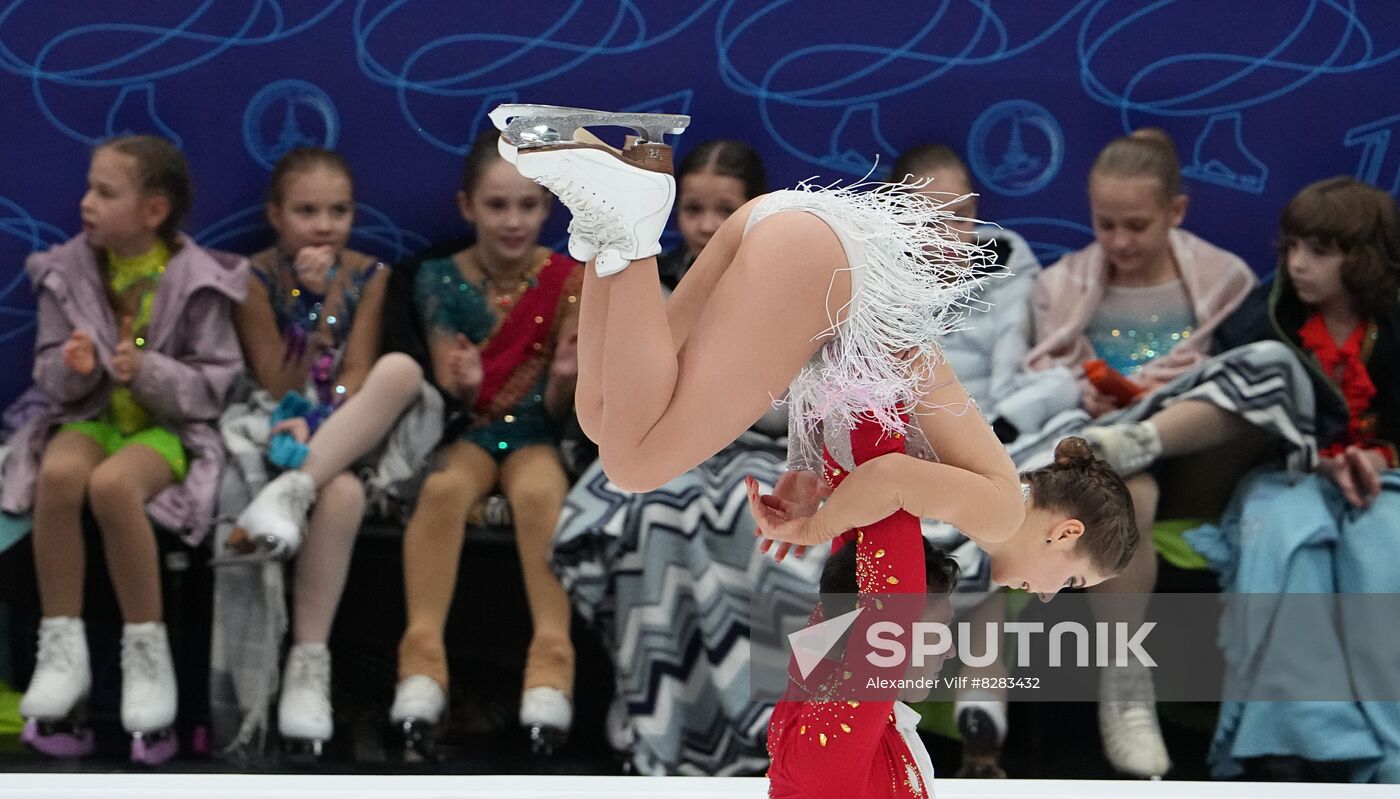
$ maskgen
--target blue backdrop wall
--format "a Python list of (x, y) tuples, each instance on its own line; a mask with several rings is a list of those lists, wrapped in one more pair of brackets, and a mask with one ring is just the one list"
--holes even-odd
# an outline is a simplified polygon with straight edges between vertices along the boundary
[[(130, 0), (0, 0), (0, 391), (4, 403), (28, 385), (34, 307), (22, 266), (27, 252), (65, 239), (76, 230), (90, 147), (107, 136), (128, 131), (161, 133), (180, 143), (193, 166), (198, 199), (187, 229), (205, 245), (248, 252), (268, 242), (260, 208), (270, 164), (292, 145), (317, 144), (341, 149), (357, 171), (358, 219), (353, 245), (393, 260), (429, 242), (464, 232), (453, 203), (461, 156), (491, 107), (506, 100), (690, 113), (694, 120), (678, 149), (713, 136), (745, 139), (763, 152), (775, 187), (805, 178), (856, 179), (906, 146), (938, 139), (965, 153), (983, 192), (982, 214), (1024, 234), (1045, 263), (1090, 240), (1084, 187), (1087, 167), (1103, 142), (1136, 126), (1161, 126), (1177, 140), (1192, 200), (1186, 226), (1245, 257), (1260, 273), (1271, 271), (1277, 214), (1290, 195), (1311, 180), (1339, 173), (1354, 174), (1394, 193), (1400, 183), (1400, 63), (1400, 5), (1391, 0), (919, 0), (910, 3), (791, 0), (186, 0), (153, 3)], [(546, 239), (557, 243), (566, 220), (557, 212)]]

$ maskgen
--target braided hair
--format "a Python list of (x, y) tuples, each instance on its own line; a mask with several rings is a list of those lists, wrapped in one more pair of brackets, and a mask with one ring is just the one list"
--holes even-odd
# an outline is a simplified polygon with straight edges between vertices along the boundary
[(1092, 451), (1085, 438), (1067, 437), (1058, 443), (1052, 465), (1023, 473), (1020, 479), (1030, 486), (1036, 507), (1065, 513), (1083, 522), (1085, 530), (1077, 547), (1085, 549), (1095, 567), (1106, 575), (1119, 575), (1131, 561), (1140, 539), (1132, 498), (1120, 476)]

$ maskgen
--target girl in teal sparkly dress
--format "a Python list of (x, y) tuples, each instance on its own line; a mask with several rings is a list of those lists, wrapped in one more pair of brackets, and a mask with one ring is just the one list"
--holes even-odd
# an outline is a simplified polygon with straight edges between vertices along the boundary
[(446, 705), (448, 675), (443, 635), (456, 581), (465, 526), (471, 509), (498, 487), (510, 502), (533, 629), (524, 675), (520, 722), (537, 750), (551, 750), (571, 727), (574, 655), (569, 633), (571, 608), (563, 588), (548, 566), (549, 545), (569, 486), (557, 447), (560, 424), (571, 412), (577, 373), (576, 345), (577, 313), (583, 269), (577, 262), (538, 245), (537, 239), (550, 210), (551, 196), (498, 157), (495, 130), (477, 141), (467, 158), (458, 203), (463, 218), (475, 226), (476, 244), (450, 257), (423, 262), (415, 279), (415, 304), (428, 339), (437, 385), (470, 412), (470, 422), (458, 440), (445, 444), (422, 490), (403, 542), (408, 625), (399, 649), (399, 683), (390, 718), (413, 742), (439, 722)]

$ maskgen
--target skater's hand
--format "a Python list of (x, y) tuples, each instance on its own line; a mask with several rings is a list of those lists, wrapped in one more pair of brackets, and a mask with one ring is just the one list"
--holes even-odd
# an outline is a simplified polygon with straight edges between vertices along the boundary
[(296, 417), (284, 420), (270, 429), (269, 437), (275, 436), (281, 433), (289, 433), (297, 443), (306, 443), (310, 436), (309, 424), (304, 417)]
[(88, 376), (96, 366), (96, 355), (94, 346), (89, 335), (83, 331), (75, 329), (62, 347), (62, 360), (69, 369), (81, 376)]
[(484, 378), (484, 372), (479, 351), (464, 334), (459, 333), (454, 336), (454, 348), (449, 356), (449, 370), (448, 383), (458, 396), (464, 398), (472, 397), (480, 387)]
[(551, 376), (558, 379), (576, 379), (578, 375), (578, 336), (574, 334), (563, 339), (558, 343), (550, 369)]
[[(745, 477), (750, 508), (757, 523), (755, 536), (761, 538), (760, 552), (767, 554), (777, 541), (779, 546), (774, 553), (775, 561), (780, 562), (791, 552), (798, 557), (804, 554), (808, 547), (829, 540), (810, 522), (819, 506), (815, 498), (818, 490), (804, 477), (793, 478), (785, 485), (781, 479), (775, 491), (784, 490), (791, 499), (774, 494), (760, 495), (757, 481), (750, 477)], [(816, 477), (811, 472), (797, 473)]]
[[(821, 497), (829, 495), (829, 489), (815, 473), (807, 470), (794, 470), (786, 472), (779, 478), (772, 495), (759, 500), (779, 500), (791, 503), (794, 515), (804, 517), (813, 515), (819, 506)], [(781, 562), (792, 549), (792, 543), (781, 543), (775, 553), (775, 560)], [(774, 542), (770, 539), (765, 539), (760, 545), (760, 552), (767, 553)], [(799, 557), (806, 552), (807, 546), (798, 546), (793, 554)], [(762, 527), (755, 527), (755, 537), (762, 537)]]
[(142, 354), (135, 341), (134, 326), (134, 319), (130, 316), (126, 316), (122, 319), (118, 342), (111, 361), (111, 370), (113, 378), (118, 382), (124, 385), (131, 383), (134, 379), (140, 366)]
[(334, 245), (303, 246), (296, 254), (294, 265), (297, 280), (301, 286), (314, 294), (324, 295), (328, 287), (328, 275), (337, 258)]
[(1333, 456), (1325, 456), (1320, 459), (1318, 470), (1336, 484), (1350, 505), (1363, 509), (1369, 507), (1381, 491), (1381, 475), (1387, 465), (1379, 453), (1353, 446), (1347, 448), (1343, 453)]

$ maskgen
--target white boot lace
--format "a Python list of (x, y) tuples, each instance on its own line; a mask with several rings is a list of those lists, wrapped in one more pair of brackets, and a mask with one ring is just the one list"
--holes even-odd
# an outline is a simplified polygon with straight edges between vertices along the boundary
[(286, 678), (288, 692), (298, 693), (302, 700), (313, 700), (316, 713), (329, 717), (332, 711), (330, 699), (330, 662), (328, 653), (296, 649), (289, 661)]

